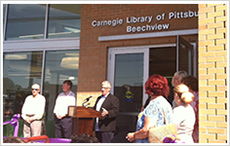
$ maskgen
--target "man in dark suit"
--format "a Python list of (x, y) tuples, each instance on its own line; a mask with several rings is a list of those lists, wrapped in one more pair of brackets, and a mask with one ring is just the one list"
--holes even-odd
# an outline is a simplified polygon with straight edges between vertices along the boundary
[(116, 118), (117, 114), (119, 111), (119, 99), (115, 96), (110, 93), (111, 87), (111, 83), (108, 81), (104, 81), (103, 80), (101, 89), (102, 95), (97, 98), (94, 108), (95, 110), (103, 112), (102, 113), (102, 117), (100, 118), (96, 118), (95, 123), (95, 130), (96, 136), (101, 143), (111, 143), (112, 140), (114, 136), (114, 134), (116, 127)]

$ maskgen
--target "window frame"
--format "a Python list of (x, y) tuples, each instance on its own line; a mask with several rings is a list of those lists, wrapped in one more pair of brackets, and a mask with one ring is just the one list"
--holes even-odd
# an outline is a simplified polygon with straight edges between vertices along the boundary
[[(48, 38), (48, 32), (49, 34), (48, 30), (49, 16), (50, 8), (50, 4), (45, 4), (46, 6), (45, 18), (44, 22), (45, 20), (44, 29), (44, 35), (43, 39), (55, 39), (53, 38)], [(11, 4), (4, 4), (6, 5), (5, 10), (5, 20), (3, 26), (3, 42), (8, 41), (12, 41), (10, 40), (6, 40), (6, 35), (7, 25), (8, 19), (9, 5)], [(78, 37), (64, 37), (68, 39), (69, 38), (80, 38)], [(27, 39), (30, 40), (34, 40), (32, 39)], [(23, 40), (18, 40), (21, 41), (25, 41)], [(58, 39), (60, 38), (55, 38)]]
[(40, 86), (41, 84), (41, 89), (40, 93), (43, 94), (43, 86), (45, 66), (45, 56), (47, 51), (54, 50), (58, 51), (63, 50), (79, 50), (80, 48), (80, 37), (76, 37), (72, 38), (67, 38), (49, 39), (30, 40), (24, 40), (8, 41), (4, 41), (3, 44), (3, 53), (9, 52), (14, 52), (33, 51), (42, 51), (43, 53), (42, 72), (41, 77), (41, 81)]

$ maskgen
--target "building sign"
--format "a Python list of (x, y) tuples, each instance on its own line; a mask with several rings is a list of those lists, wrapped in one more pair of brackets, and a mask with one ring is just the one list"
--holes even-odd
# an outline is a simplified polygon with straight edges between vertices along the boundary
[[(134, 16), (129, 16), (125, 18), (127, 19), (119, 18), (108, 20), (93, 20), (91, 24), (94, 27), (104, 27), (106, 26), (115, 27), (119, 25), (122, 25), (126, 23), (126, 32), (129, 33), (140, 32), (155, 31), (168, 30), (170, 27), (170, 21), (173, 20), (189, 19), (191, 18), (198, 17), (198, 13), (197, 11), (193, 11), (189, 10), (185, 12), (180, 12), (176, 11), (172, 12), (159, 14), (155, 16), (149, 15), (151, 16), (142, 16), (138, 17)], [(163, 20), (168, 20), (167, 23), (162, 23)]]

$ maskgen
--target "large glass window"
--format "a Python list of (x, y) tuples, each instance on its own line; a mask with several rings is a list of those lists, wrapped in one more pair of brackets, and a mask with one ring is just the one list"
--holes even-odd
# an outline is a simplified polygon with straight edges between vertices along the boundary
[[(42, 52), (21, 52), (19, 53), (4, 53), (3, 75), (3, 93), (5, 97), (4, 99), (6, 102), (6, 104), (12, 104), (9, 102), (16, 100), (21, 103), (26, 95), (31, 94), (31, 85), (35, 83), (41, 83), (42, 62), (42, 58), (43, 54)], [(10, 112), (16, 113), (20, 113), (20, 109), (17, 109), (21, 106), (12, 106), (12, 108), (8, 110), (13, 110)], [(13, 115), (5, 114), (4, 117), (12, 116)], [(5, 105), (6, 108), (9, 105)]]
[[(43, 127), (43, 134), (46, 134), (50, 137), (54, 137), (54, 121), (53, 110), (56, 98), (59, 93), (63, 92), (62, 87), (63, 81), (68, 79), (73, 82), (72, 92), (77, 93), (78, 73), (79, 50), (75, 49), (73, 50), (55, 50), (51, 51), (15, 52), (8, 52), (4, 53), (3, 57), (3, 99), (4, 121), (9, 121), (15, 113), (16, 114), (21, 113), (21, 109), (25, 99), (29, 95), (31, 95), (31, 86), (35, 83), (39, 83), (42, 87), (41, 94), (45, 96), (46, 100), (46, 105), (44, 122)], [(3, 133), (4, 136), (13, 136), (14, 130), (10, 124), (9, 126), (4, 126)], [(22, 136), (23, 126), (23, 120), (20, 120), (20, 124), (18, 136)], [(44, 76), (44, 80), (42, 82), (42, 76)], [(43, 56), (43, 52), (47, 53)], [(45, 56), (45, 59), (42, 57)], [(45, 62), (42, 61), (45, 60)]]
[(52, 38), (69, 37), (79, 37), (80, 35), (81, 17), (81, 5), (73, 4), (63, 4), (65, 5), (57, 4), (51, 4), (50, 7), (49, 15), (48, 32), (48, 38)]
[(54, 119), (53, 110), (56, 98), (59, 93), (63, 92), (62, 87), (63, 81), (68, 79), (72, 81), (73, 83), (72, 91), (75, 93), (77, 92), (78, 66), (79, 55), (79, 51), (77, 50), (66, 50), (64, 51), (48, 51), (46, 54), (46, 63), (45, 70), (44, 85), (43, 92), (45, 96), (47, 101), (46, 112), (46, 134), (50, 137), (54, 137), (54, 130), (55, 132), (54, 125)]
[[(5, 40), (18, 40), (33, 39), (54, 38), (76, 37), (80, 37), (81, 21), (81, 4), (53, 4), (49, 5), (49, 12), (46, 10), (47, 4), (9, 4), (9, 9), (7, 13), (7, 17), (6, 38)], [(3, 8), (4, 13), (3, 22), (4, 23), (6, 19), (5, 14), (6, 5), (4, 3)]]
[[(19, 53), (4, 53), (3, 60), (4, 58), (3, 67), (3, 108), (4, 112), (3, 116), (4, 120), (9, 120), (15, 114), (21, 113), (21, 108), (26, 96), (30, 94), (31, 94), (31, 85), (35, 83), (41, 84), (42, 62), (43, 53), (41, 52), (21, 52)], [(13, 135), (12, 131), (6, 130), (4, 130), (4, 134), (7, 135)]]
[(8, 19), (7, 25), (6, 40), (10, 40), (27, 39), (35, 39), (44, 38), (45, 17), (46, 11), (46, 5), (26, 4), (10, 4), (9, 6)]

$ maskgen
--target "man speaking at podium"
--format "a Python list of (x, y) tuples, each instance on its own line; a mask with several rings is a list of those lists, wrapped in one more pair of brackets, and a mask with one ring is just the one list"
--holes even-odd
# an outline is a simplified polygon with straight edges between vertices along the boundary
[(114, 136), (114, 134), (116, 127), (116, 118), (117, 114), (119, 111), (119, 99), (115, 96), (110, 93), (111, 89), (111, 83), (108, 81), (104, 81), (103, 80), (101, 89), (102, 95), (98, 97), (94, 106), (94, 109), (102, 112), (102, 117), (100, 118), (96, 118), (95, 123), (95, 130), (96, 136), (101, 143), (111, 143), (112, 140)]

